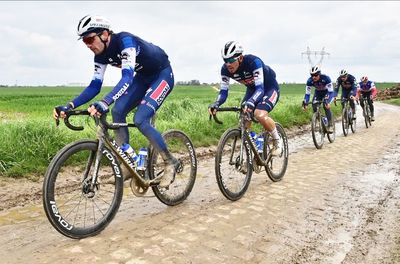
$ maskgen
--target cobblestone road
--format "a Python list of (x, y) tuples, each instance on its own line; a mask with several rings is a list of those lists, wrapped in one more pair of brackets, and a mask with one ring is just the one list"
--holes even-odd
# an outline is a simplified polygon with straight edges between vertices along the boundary
[(57, 233), (46, 219), (40, 204), (7, 210), (0, 214), (1, 249), (2, 263), (183, 263), (392, 263), (400, 260), (399, 249), (395, 244), (400, 242), (399, 212), (400, 198), (400, 108), (377, 103), (377, 119), (371, 128), (366, 129), (359, 120), (358, 131), (346, 137), (338, 134), (335, 142), (331, 144), (327, 142), (321, 150), (315, 149), (309, 134), (288, 140), (291, 150), (287, 173), (281, 182), (272, 183), (263, 172), (253, 176), (249, 189), (241, 200), (234, 202), (227, 201), (219, 191), (215, 181), (213, 159), (202, 160), (199, 164), (198, 178), (192, 193), (184, 203), (175, 207), (166, 207), (153, 197), (135, 198), (127, 188), (120, 210), (111, 224), (97, 236), (80, 240), (71, 240)]

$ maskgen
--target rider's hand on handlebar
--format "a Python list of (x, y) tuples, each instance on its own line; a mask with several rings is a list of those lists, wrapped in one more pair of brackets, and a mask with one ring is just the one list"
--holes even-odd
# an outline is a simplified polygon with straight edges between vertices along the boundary
[(217, 111), (218, 107), (219, 109), (219, 103), (217, 102), (213, 102), (215, 103), (210, 104), (208, 108), (208, 113), (209, 111), (210, 115), (215, 115)]
[(66, 104), (68, 105), (64, 105), (56, 106), (53, 110), (53, 118), (56, 119), (61, 118), (65, 118), (66, 116), (65, 112), (69, 111), (69, 110), (73, 109), (73, 107), (71, 103)]
[(254, 111), (255, 104), (250, 100), (247, 101), (242, 104), (243, 111), (244, 113), (248, 112), (250, 113)]
[(107, 103), (104, 101), (98, 101), (90, 105), (89, 109), (88, 107), (88, 112), (89, 112), (91, 116), (93, 116), (95, 115), (99, 117), (103, 114), (108, 112), (109, 111), (109, 107)]
[(306, 111), (307, 109), (307, 103), (304, 101), (302, 101), (302, 105), (303, 111)]

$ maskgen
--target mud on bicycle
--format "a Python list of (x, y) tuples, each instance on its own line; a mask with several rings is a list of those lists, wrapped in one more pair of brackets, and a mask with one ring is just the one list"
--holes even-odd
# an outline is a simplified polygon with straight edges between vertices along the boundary
[[(162, 203), (171, 206), (181, 203), (188, 197), (194, 185), (197, 171), (197, 160), (194, 147), (189, 137), (179, 130), (167, 130), (162, 135), (172, 154), (178, 159), (180, 163), (173, 181), (168, 187), (162, 188), (158, 186), (160, 180), (163, 175), (165, 163), (156, 148), (149, 147), (148, 161), (144, 171), (138, 171), (133, 163), (109, 134), (108, 130), (113, 130), (123, 127), (135, 127), (135, 124), (121, 123), (108, 123), (104, 114), (100, 117), (94, 117), (97, 129), (97, 139), (85, 139), (76, 141), (67, 145), (56, 154), (49, 165), (45, 175), (43, 186), (43, 204), (48, 220), (57, 231), (68, 237), (78, 239), (99, 234), (112, 220), (118, 211), (123, 195), (124, 183), (121, 166), (125, 166), (132, 175), (130, 186), (133, 193), (137, 196), (143, 196), (151, 186), (153, 193)], [(66, 112), (64, 122), (67, 127), (73, 130), (83, 130), (83, 126), (75, 126), (69, 121), (70, 117), (78, 115), (90, 116), (88, 111), (73, 110)]]
[[(235, 112), (239, 114), (239, 127), (227, 129), (220, 138), (215, 159), (215, 167), (216, 179), (220, 190), (227, 199), (234, 201), (239, 199), (244, 195), (248, 188), (253, 172), (260, 173), (264, 167), (269, 178), (275, 182), (280, 181), (284, 175), (287, 169), (289, 152), (288, 147), (288, 140), (285, 132), (283, 128), (279, 123), (275, 122), (282, 146), (281, 151), (277, 156), (272, 156), (271, 151), (273, 147), (273, 139), (269, 132), (263, 129), (260, 135), (263, 139), (261, 149), (257, 147), (253, 137), (250, 136), (250, 132), (246, 125), (249, 121), (257, 122), (250, 113), (243, 113), (242, 109), (238, 107), (221, 107), (216, 109), (217, 112)], [(216, 115), (211, 115), (217, 123), (222, 124)]]

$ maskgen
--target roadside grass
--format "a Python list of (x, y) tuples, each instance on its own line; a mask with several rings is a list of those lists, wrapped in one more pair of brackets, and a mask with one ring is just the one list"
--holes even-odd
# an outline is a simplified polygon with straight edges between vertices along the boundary
[[(95, 128), (94, 123), (90, 118), (80, 117), (71, 118), (72, 122), (84, 125), (85, 131), (71, 131), (62, 124), (56, 129), (52, 115), (53, 106), (64, 104), (72, 99), (82, 91), (83, 87), (36, 87), (18, 88), (0, 88), (0, 176), (11, 177), (23, 177), (37, 180), (42, 177), (49, 163), (56, 153), (64, 146), (73, 141), (84, 138), (95, 139)], [(218, 92), (212, 86), (176, 86), (168, 98), (157, 113), (156, 120), (156, 126), (159, 131), (163, 132), (169, 129), (179, 129), (185, 132), (191, 139), (196, 147), (216, 145), (220, 137), (227, 128), (237, 126), (237, 113), (219, 113), (218, 117), (223, 121), (223, 126), (210, 121), (207, 109), (209, 104), (216, 99)], [(312, 113), (311, 109), (307, 112), (302, 111), (301, 104), (305, 90), (305, 84), (281, 84), (281, 95), (278, 104), (271, 113), (271, 117), (286, 128), (307, 124), (310, 120)], [(245, 87), (238, 85), (234, 85), (230, 88), (228, 100), (223, 106), (239, 106), (245, 91)], [(130, 129), (130, 143), (136, 150), (148, 144), (147, 139), (136, 129)], [(111, 88), (105, 86), (101, 93), (92, 101), (102, 98)], [(340, 106), (333, 107), (335, 116), (340, 115)], [(127, 116), (127, 122), (133, 122), (134, 111)], [(261, 128), (260, 124), (255, 124), (252, 128), (258, 132)], [(79, 109), (86, 109), (89, 104), (86, 104)], [(107, 117), (111, 122), (111, 114)]]

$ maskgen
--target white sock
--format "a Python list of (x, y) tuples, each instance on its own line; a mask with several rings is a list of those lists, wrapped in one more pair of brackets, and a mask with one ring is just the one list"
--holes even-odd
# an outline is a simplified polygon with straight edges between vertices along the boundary
[(274, 140), (279, 140), (279, 135), (277, 131), (276, 127), (270, 132)]

